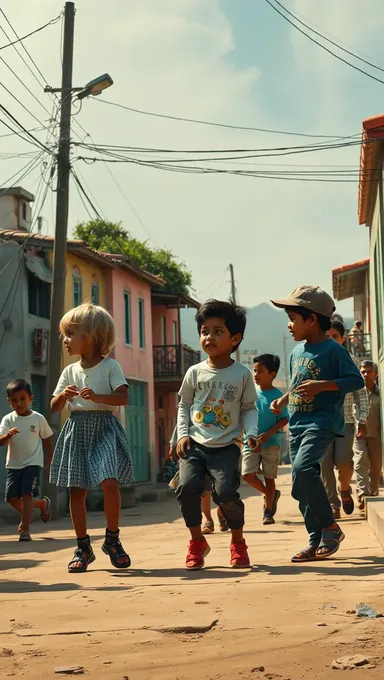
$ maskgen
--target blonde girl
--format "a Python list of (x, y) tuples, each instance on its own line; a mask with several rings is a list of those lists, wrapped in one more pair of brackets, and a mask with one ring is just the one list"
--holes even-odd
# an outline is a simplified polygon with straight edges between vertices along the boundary
[(119, 406), (125, 406), (128, 402), (128, 386), (119, 363), (108, 356), (115, 343), (115, 330), (112, 318), (104, 308), (90, 304), (83, 304), (66, 313), (59, 324), (66, 352), (71, 356), (81, 356), (80, 361), (68, 365), (62, 373), (51, 402), (51, 410), (57, 412), (67, 406), (70, 415), (57, 441), (51, 467), (50, 480), (55, 485), (70, 488), (70, 512), (77, 539), (77, 548), (68, 567), (69, 572), (84, 572), (95, 557), (87, 530), (86, 503), (87, 490), (101, 485), (104, 496), (104, 509), (107, 524), (105, 540), (101, 550), (110, 557), (112, 565), (117, 568), (128, 568), (131, 562), (119, 539), (119, 519), (121, 502), (119, 484), (133, 483), (133, 471), (128, 441), (125, 433), (115, 414)]

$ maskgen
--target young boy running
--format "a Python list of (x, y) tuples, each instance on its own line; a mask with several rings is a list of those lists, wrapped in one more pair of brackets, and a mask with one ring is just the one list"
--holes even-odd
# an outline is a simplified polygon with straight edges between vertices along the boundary
[[(242, 477), (248, 484), (262, 493), (265, 498), (263, 524), (268, 525), (275, 523), (274, 517), (281, 492), (276, 489), (275, 479), (277, 478), (281, 452), (281, 431), (286, 426), (288, 421), (286, 408), (281, 415), (275, 415), (270, 411), (270, 406), (273, 401), (283, 396), (282, 392), (272, 385), (280, 367), (280, 360), (278, 356), (270, 354), (262, 354), (254, 358), (254, 379), (257, 386), (257, 401), (259, 441), (258, 449), (254, 453), (245, 443), (242, 453)], [(260, 480), (258, 475), (264, 476), (265, 484)]]
[(8, 402), (13, 410), (10, 414), (5, 416), (0, 423), (0, 446), (8, 446), (6, 465), (7, 470), (6, 487), (6, 501), (21, 514), (21, 521), (19, 527), (19, 541), (31, 541), (29, 529), (32, 519), (33, 508), (39, 508), (42, 522), (47, 522), (50, 518), (50, 500), (46, 497), (39, 499), (34, 498), (38, 490), (38, 482), (41, 469), (44, 465), (43, 446), (46, 454), (47, 463), (49, 466), (52, 458), (52, 431), (44, 417), (30, 408), (33, 400), (32, 392), (29, 383), (21, 379), (17, 379), (8, 384), (7, 389)]
[(177, 453), (180, 459), (179, 473), (180, 477), (179, 486), (176, 493), (186, 525), (191, 535), (185, 568), (192, 570), (201, 569), (204, 565), (204, 558), (211, 551), (201, 528), (202, 518), (200, 500), (204, 490), (205, 474), (209, 473), (213, 479), (212, 492), (214, 501), (220, 508), (232, 534), (230, 563), (233, 568), (248, 568), (250, 564), (247, 548), (243, 537), (244, 507), (238, 492), (240, 484), (240, 448), (243, 431), (247, 433), (249, 446), (253, 450), (257, 445), (257, 429), (256, 390), (250, 371), (230, 357), (242, 341), (246, 324), (245, 310), (230, 303), (213, 300), (209, 300), (197, 311), (196, 320), (202, 348), (209, 358), (187, 370), (179, 395), (181, 399), (178, 411), (178, 434)]
[(345, 536), (335, 521), (320, 473), (322, 461), (328, 448), (336, 438), (344, 435), (344, 419), (343, 406), (345, 394), (361, 389), (364, 384), (362, 377), (346, 349), (325, 336), (331, 325), (331, 318), (335, 308), (333, 299), (319, 287), (300, 286), (287, 299), (271, 301), (277, 307), (284, 308), (289, 318), (288, 328), (295, 340), (301, 343), (293, 351), (290, 358), (291, 388), (288, 393), (270, 404), (272, 412), (281, 413), (283, 408), (288, 405), (290, 434), (290, 451), (292, 463), (292, 495), (297, 500), (309, 535), (309, 546), (291, 558), (293, 562), (305, 562), (328, 557), (337, 552)]

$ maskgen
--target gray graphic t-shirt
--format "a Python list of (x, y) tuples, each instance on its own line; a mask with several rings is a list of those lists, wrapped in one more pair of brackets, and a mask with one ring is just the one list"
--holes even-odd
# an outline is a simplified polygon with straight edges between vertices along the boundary
[(244, 431), (251, 436), (257, 436), (257, 410), (255, 404), (257, 397), (253, 378), (248, 368), (237, 362), (224, 369), (211, 368), (206, 360), (188, 369), (179, 393), (181, 399), (178, 412), (178, 439), (187, 436), (192, 437), (196, 442), (209, 447), (219, 447), (226, 446), (232, 443), (240, 443)]

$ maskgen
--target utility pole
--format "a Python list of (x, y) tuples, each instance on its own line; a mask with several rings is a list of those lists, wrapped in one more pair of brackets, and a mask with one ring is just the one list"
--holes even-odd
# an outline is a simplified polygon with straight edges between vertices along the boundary
[[(234, 269), (232, 264), (230, 264), (229, 267), (230, 271), (231, 283), (231, 299), (232, 303), (236, 305), (237, 304), (236, 293), (236, 288), (234, 274)], [(241, 357), (240, 356), (240, 350), (239, 347), (236, 351), (236, 361), (240, 362)]]
[(62, 345), (59, 333), (59, 324), (64, 312), (64, 303), (66, 268), (67, 234), (69, 203), (70, 151), (70, 139), (72, 92), (73, 47), (74, 43), (74, 25), (75, 7), (73, 2), (66, 2), (65, 7), (64, 22), (61, 102), (60, 133), (57, 164), (57, 188), (55, 234), (53, 261), (53, 279), (51, 303), (51, 317), (48, 359), (48, 397), (51, 398), (61, 372)]
[[(67, 235), (69, 204), (70, 154), (71, 113), (72, 95), (72, 82), (75, 8), (74, 2), (66, 2), (64, 14), (63, 52), (61, 98), (60, 133), (57, 162), (57, 185), (55, 234), (53, 260), (53, 277), (49, 342), (47, 376), (47, 408), (61, 372), (62, 345), (59, 333), (59, 324), (64, 312), (64, 306), (66, 267)], [(49, 413), (49, 421), (56, 436), (60, 429), (60, 414)], [(53, 515), (57, 515), (58, 494), (50, 490), (53, 501)]]

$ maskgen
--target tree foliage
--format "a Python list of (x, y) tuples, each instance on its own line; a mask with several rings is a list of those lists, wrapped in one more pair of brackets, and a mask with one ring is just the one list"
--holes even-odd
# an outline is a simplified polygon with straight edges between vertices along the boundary
[(74, 233), (76, 238), (83, 240), (88, 246), (97, 250), (113, 254), (125, 255), (133, 260), (135, 264), (153, 274), (162, 277), (166, 283), (165, 290), (182, 294), (189, 294), (189, 289), (192, 284), (192, 275), (184, 263), (177, 261), (171, 250), (151, 248), (148, 244), (133, 237), (122, 227), (121, 223), (107, 222), (98, 219), (85, 222), (81, 222), (76, 225)]

